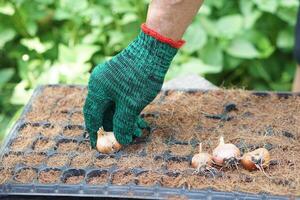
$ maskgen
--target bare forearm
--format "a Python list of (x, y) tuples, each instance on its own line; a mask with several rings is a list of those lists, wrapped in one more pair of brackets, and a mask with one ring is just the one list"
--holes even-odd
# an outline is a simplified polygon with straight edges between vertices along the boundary
[(300, 92), (300, 64), (299, 64), (296, 70), (294, 81), (293, 88), (293, 92)]
[(147, 26), (152, 29), (155, 30), (162, 35), (172, 39), (176, 41), (177, 40), (181, 39), (188, 26), (189, 26), (202, 4), (203, 0), (152, 0), (149, 6), (149, 8), (146, 23)]

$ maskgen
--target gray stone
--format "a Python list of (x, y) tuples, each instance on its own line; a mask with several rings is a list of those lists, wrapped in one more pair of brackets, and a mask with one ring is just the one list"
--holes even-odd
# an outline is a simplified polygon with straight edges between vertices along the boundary
[(190, 75), (180, 76), (165, 83), (164, 84), (162, 88), (162, 90), (214, 90), (219, 88), (217, 87), (210, 82), (208, 81), (204, 78), (198, 75), (194, 74), (188, 74)]

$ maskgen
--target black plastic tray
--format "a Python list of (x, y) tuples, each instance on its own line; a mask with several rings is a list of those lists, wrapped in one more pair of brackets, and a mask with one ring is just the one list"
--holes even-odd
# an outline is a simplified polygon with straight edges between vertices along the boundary
[[(57, 184), (41, 184), (35, 181), (33, 184), (25, 184), (15, 183), (13, 180), (0, 186), (0, 196), (12, 195), (31, 196), (59, 196), (94, 197), (114, 197), (129, 198), (152, 199), (170, 199), (168, 198), (179, 199), (181, 198), (186, 199), (247, 199), (251, 200), (262, 199), (290, 199), (286, 196), (273, 196), (266, 194), (261, 194), (257, 195), (239, 192), (220, 192), (209, 189), (205, 190), (190, 190), (186, 188), (180, 188), (178, 189), (162, 187), (158, 185), (151, 187), (138, 186), (133, 183), (125, 186), (119, 186), (110, 184), (98, 185), (95, 186), (86, 184), (84, 180), (80, 184), (74, 185), (69, 185), (61, 183)], [(29, 102), (25, 107), (20, 119), (16, 123), (0, 149), (0, 159), (8, 151), (8, 147), (11, 141), (15, 138), (18, 131), (25, 123), (24, 115), (30, 111), (33, 101), (41, 92), (44, 88), (50, 86), (39, 86), (34, 92)], [(93, 174), (96, 169), (85, 169), (84, 171), (80, 171), (62, 167), (60, 169), (63, 173), (62, 179), (70, 173), (82, 173), (85, 177), (85, 181), (91, 172)], [(300, 95), (293, 93), (277, 93), (277, 95), (283, 98), (286, 98), (292, 95)], [(269, 92), (254, 92), (255, 95), (261, 96), (265, 96), (269, 94)], [(37, 168), (38, 173), (43, 170), (48, 169), (44, 166)], [(66, 87), (74, 87), (84, 89), (84, 86), (73, 86), (63, 86)], [(139, 169), (132, 169), (132, 173), (139, 173)], [(190, 93), (199, 92), (198, 90), (188, 91), (184, 91)], [(78, 138), (78, 142), (87, 139), (85, 138)], [(52, 85), (49, 87), (60, 87), (60, 85)], [(168, 154), (166, 159), (172, 159)], [(171, 91), (162, 91), (166, 94)], [(23, 166), (17, 166), (21, 170)], [(112, 167), (106, 170), (114, 170)], [(84, 129), (83, 124), (80, 128)], [(205, 92), (202, 89), (201, 92)]]

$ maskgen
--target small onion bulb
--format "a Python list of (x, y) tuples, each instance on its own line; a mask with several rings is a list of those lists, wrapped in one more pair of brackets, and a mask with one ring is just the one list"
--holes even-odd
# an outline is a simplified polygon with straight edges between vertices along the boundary
[(209, 153), (203, 152), (202, 151), (202, 145), (200, 142), (199, 147), (199, 153), (194, 155), (192, 159), (191, 164), (192, 167), (197, 169), (199, 171), (201, 167), (210, 167), (212, 165), (213, 161), (212, 162), (212, 157)]
[(244, 168), (249, 171), (258, 169), (260, 170), (269, 166), (270, 160), (270, 154), (268, 150), (264, 148), (260, 148), (250, 152), (244, 154), (241, 160), (241, 163)]
[(107, 154), (116, 152), (120, 150), (122, 146), (119, 144), (115, 137), (113, 132), (105, 132), (103, 128), (102, 127), (98, 130), (97, 135), (98, 133), (97, 146), (96, 144), (97, 149), (99, 152)]
[(224, 142), (224, 138), (222, 135), (219, 140), (219, 144), (213, 151), (213, 160), (216, 165), (222, 166), (230, 164), (235, 164), (235, 166), (237, 161), (240, 157), (240, 150), (233, 144)]

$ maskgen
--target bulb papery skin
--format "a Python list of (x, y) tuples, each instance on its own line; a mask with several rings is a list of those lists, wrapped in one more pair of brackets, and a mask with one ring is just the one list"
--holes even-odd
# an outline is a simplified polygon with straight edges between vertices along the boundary
[(247, 170), (251, 171), (257, 169), (256, 165), (255, 164), (252, 160), (251, 158), (252, 158), (251, 154), (247, 153), (245, 154), (244, 155), (241, 160), (241, 165)]
[(238, 159), (240, 156), (240, 150), (234, 145), (229, 143), (227, 144), (219, 144), (213, 151), (213, 160), (217, 165), (222, 166), (224, 165), (226, 160), (229, 160), (233, 158)]
[(260, 148), (250, 152), (244, 154), (241, 160), (241, 163), (242, 165), (245, 169), (250, 171), (255, 170), (261, 168), (265, 168), (269, 166), (270, 158), (270, 154), (268, 150), (264, 148)]
[(112, 147), (112, 143), (111, 142), (108, 138), (104, 137), (99, 137), (97, 141), (97, 150), (102, 153), (106, 153), (105, 154), (109, 153), (113, 151)]
[(97, 146), (97, 150), (102, 153), (107, 154), (113, 153), (118, 151), (120, 150), (122, 146), (118, 143), (115, 137), (113, 132), (106, 132), (102, 129), (104, 128), (100, 128), (98, 132)]
[(203, 166), (211, 166), (212, 164), (212, 156), (210, 154), (206, 153), (198, 153), (200, 154), (196, 154), (193, 156), (191, 164), (193, 168), (199, 168)]

